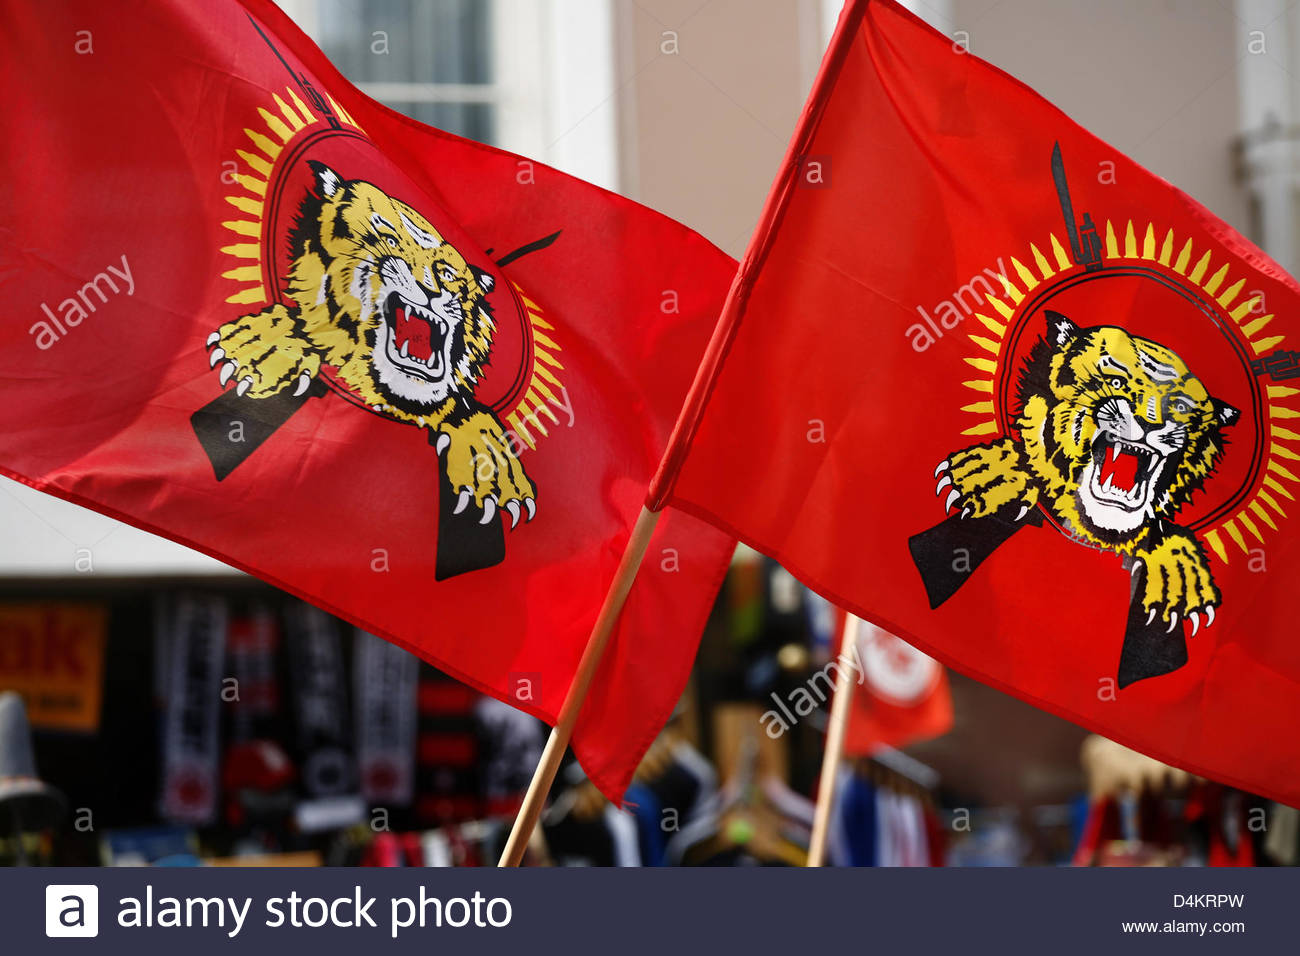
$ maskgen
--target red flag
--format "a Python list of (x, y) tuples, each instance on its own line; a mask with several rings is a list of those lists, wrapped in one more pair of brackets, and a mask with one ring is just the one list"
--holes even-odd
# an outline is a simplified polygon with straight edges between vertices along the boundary
[[(268, 0), (157, 3), (0, 3), (7, 132), (0, 150), (3, 316), (0, 470), (20, 481), (209, 553), (411, 650), (458, 678), (553, 722), (735, 267), (700, 236), (636, 204), (531, 162), (412, 122), (358, 93)], [(615, 800), (676, 701), (732, 546), (727, 536), (676, 514), (661, 527), (577, 727), (574, 747), (593, 780)]]
[(951, 695), (946, 672), (939, 662), (879, 627), (864, 621), (858, 625), (854, 654), (861, 672), (852, 699), (845, 733), (844, 753), (849, 756), (868, 756), (883, 746), (900, 747), (944, 735), (954, 725)]
[(1294, 638), (1291, 592), (1299, 570), (1294, 521), (1300, 518), (1300, 287), (1260, 251), (1201, 206), (1085, 131), (1027, 87), (951, 44), (894, 2), (849, 3), (651, 497), (705, 517), (771, 555), (825, 596), (973, 676), (1171, 764), (1294, 804), (1300, 801), (1300, 645)]

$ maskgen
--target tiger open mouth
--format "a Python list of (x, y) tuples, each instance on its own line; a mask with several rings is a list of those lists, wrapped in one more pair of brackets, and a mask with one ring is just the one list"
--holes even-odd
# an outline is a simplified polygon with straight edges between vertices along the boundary
[(1089, 480), (1089, 489), (1093, 497), (1100, 503), (1132, 511), (1142, 509), (1149, 500), (1151, 487), (1163, 467), (1165, 457), (1149, 447), (1112, 436), (1105, 432), (1100, 432), (1093, 444), (1091, 474)]
[(390, 333), (387, 337), (386, 349), (389, 360), (404, 373), (432, 382), (440, 382), (445, 376), (447, 359), (445, 353), (449, 330), (447, 322), (428, 309), (411, 302), (395, 291), (385, 300), (383, 316)]

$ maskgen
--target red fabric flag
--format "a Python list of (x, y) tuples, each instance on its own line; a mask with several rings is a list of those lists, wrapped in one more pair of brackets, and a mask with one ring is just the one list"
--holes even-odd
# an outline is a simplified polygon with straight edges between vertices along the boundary
[(652, 494), (733, 531), (829, 598), (960, 670), (1170, 764), (1293, 804), (1300, 802), (1300, 643), (1294, 639), (1292, 593), (1299, 569), (1294, 522), (1300, 518), (1300, 287), (1254, 246), (1191, 199), (1085, 131), (1027, 87), (967, 53), (891, 1), (849, 3)]
[[(6, 131), (0, 151), (3, 317), (0, 327), (0, 469), (5, 475), (211, 554), (413, 651), (461, 680), (553, 722), (734, 271), (734, 262), (694, 233), (634, 203), (531, 162), (412, 122), (358, 93), (279, 9), (267, 1), (87, 3), (0, 3)], [(728, 537), (684, 515), (669, 515), (660, 529), (578, 724), (573, 746), (593, 781), (615, 800), (677, 700), (732, 546)]]
[(849, 756), (869, 756), (883, 745), (898, 748), (946, 734), (953, 724), (951, 693), (946, 672), (939, 662), (892, 634), (863, 620), (858, 626), (854, 652), (860, 673), (853, 695), (845, 732), (844, 753)]

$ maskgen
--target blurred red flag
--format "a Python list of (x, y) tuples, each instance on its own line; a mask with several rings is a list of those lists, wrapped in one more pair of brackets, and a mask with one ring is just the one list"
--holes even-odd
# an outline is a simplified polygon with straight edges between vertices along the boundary
[[(521, 158), (414, 123), (357, 92), (280, 10), (267, 1), (0, 4), (0, 83), (6, 102), (6, 135), (0, 149), (3, 317), (0, 472), (210, 554), (414, 651), (450, 674), (549, 721), (557, 713), (736, 265), (695, 233), (634, 203)], [(733, 542), (694, 519), (672, 514), (661, 526), (577, 726), (573, 746), (592, 779), (616, 801), (681, 691)]]
[(951, 693), (946, 672), (939, 662), (879, 627), (863, 620), (858, 626), (855, 655), (860, 672), (851, 703), (845, 734), (844, 753), (849, 756), (868, 756), (883, 746), (899, 748), (942, 735), (952, 728), (953, 720)]
[(1191, 199), (1079, 127), (1021, 83), (967, 53), (893, 2), (852, 0), (845, 12), (649, 501), (668, 502), (740, 535), (829, 598), (960, 670), (1170, 764), (1293, 804), (1300, 802), (1300, 642), (1295, 641), (1292, 590), (1300, 568), (1294, 533), (1300, 485), (1300, 287), (1252, 244)]

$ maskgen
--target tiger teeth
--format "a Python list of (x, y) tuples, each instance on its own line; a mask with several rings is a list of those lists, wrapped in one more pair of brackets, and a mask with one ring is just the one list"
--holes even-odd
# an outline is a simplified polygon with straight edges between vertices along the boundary
[(400, 356), (403, 358), (409, 358), (409, 340), (403, 342), (400, 352)]

